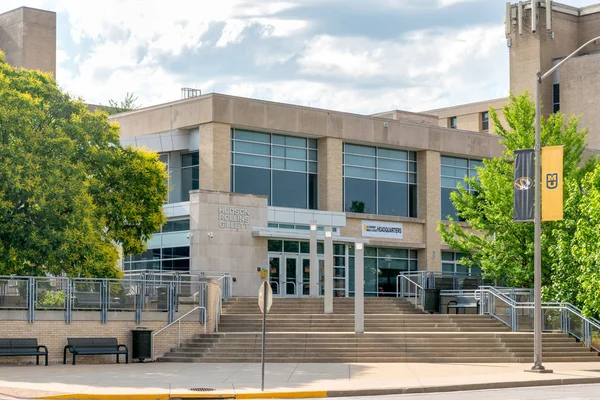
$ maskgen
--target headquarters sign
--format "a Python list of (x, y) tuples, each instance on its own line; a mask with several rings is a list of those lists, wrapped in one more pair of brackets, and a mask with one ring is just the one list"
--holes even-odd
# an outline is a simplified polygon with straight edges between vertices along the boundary
[(393, 239), (403, 239), (403, 225), (400, 223), (383, 222), (373, 221), (369, 221), (363, 220), (362, 223), (362, 229), (361, 229), (363, 237), (386, 238)]
[(514, 204), (514, 221), (533, 221), (534, 217), (534, 149), (526, 149), (524, 150), (516, 150), (514, 153), (514, 177), (513, 182)]

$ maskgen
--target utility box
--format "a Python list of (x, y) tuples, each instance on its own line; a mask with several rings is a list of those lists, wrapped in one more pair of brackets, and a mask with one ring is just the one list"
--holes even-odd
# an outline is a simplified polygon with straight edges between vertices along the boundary
[(139, 327), (132, 331), (132, 359), (137, 359), (142, 362), (145, 359), (151, 359), (152, 355), (152, 330), (144, 327)]

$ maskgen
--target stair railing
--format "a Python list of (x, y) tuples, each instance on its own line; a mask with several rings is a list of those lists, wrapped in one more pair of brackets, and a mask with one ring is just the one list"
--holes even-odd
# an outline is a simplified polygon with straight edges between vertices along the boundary
[(422, 276), (419, 274), (400, 274), (397, 276), (396, 287), (396, 297), (408, 297), (409, 299), (414, 297), (414, 306), (424, 306), (424, 287), (417, 282), (418, 278)]
[[(569, 303), (555, 302), (542, 302), (542, 332), (558, 332), (568, 334), (578, 339), (588, 347), (600, 352), (600, 322), (593, 318), (586, 318), (578, 308)], [(532, 332), (534, 324), (534, 302), (518, 302), (506, 294), (506, 290), (487, 286), (483, 286), (475, 292), (475, 297), (481, 301), (480, 314), (487, 314), (508, 326), (513, 331)]]
[(203, 310), (199, 315), (199, 322), (204, 325), (204, 334), (208, 333), (207, 332), (206, 324), (207, 320), (206, 316), (206, 308), (202, 306), (196, 306), (194, 308), (175, 320), (157, 331), (152, 333), (151, 342), (151, 359), (155, 360), (154, 355), (154, 350), (155, 336), (156, 336), (170, 327), (177, 323), (178, 325), (178, 337), (177, 348), (181, 347), (181, 320), (194, 312), (198, 310)]

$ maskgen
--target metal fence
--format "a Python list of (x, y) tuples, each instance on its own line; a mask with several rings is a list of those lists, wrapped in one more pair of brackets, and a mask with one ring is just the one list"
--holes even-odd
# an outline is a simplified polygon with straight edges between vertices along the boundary
[[(481, 303), (480, 313), (489, 315), (504, 323), (514, 331), (533, 332), (534, 322), (534, 303), (530, 301), (519, 301), (518, 297), (526, 297), (524, 293), (518, 294), (512, 298), (507, 288), (482, 287), (475, 292), (475, 296)], [(593, 318), (586, 318), (578, 308), (568, 303), (561, 303), (543, 302), (542, 307), (542, 331), (547, 332), (556, 332), (565, 333), (575, 337), (588, 346), (600, 352), (600, 321)]]
[(106, 323), (110, 312), (134, 312), (136, 323), (140, 323), (145, 312), (167, 312), (169, 322), (173, 322), (180, 304), (189, 304), (200, 307), (207, 307), (207, 282), (198, 280), (134, 279), (97, 279), (54, 277), (32, 277), (0, 276), (0, 310), (27, 310), (27, 319), (31, 324), (36, 320), (36, 311), (63, 311), (66, 323), (71, 323), (74, 311), (98, 311), (101, 322)]

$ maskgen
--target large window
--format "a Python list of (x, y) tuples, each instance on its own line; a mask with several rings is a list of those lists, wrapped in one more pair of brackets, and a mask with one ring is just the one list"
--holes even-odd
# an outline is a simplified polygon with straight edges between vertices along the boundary
[[(385, 295), (396, 295), (396, 285), (397, 277), (401, 272), (418, 271), (418, 250), (390, 248), (364, 247), (364, 273), (365, 285), (364, 290), (366, 295), (370, 296)], [(349, 246), (349, 272), (350, 281), (349, 285), (351, 293), (355, 291), (354, 278), (355, 259), (354, 261), (355, 250), (353, 246)]]
[(160, 271), (170, 271), (189, 272), (190, 266), (190, 250), (189, 246), (184, 246), (180, 247), (174, 247), (149, 249), (142, 254), (125, 257), (124, 266), (125, 271), (145, 270)]
[(450, 198), (450, 194), (456, 190), (459, 185), (471, 191), (474, 189), (463, 180), (467, 177), (477, 177), (476, 167), (484, 165), (480, 160), (474, 160), (450, 157), (442, 156), (441, 159), (441, 219), (448, 219), (449, 216), (456, 220), (462, 220), (457, 216), (457, 212)]
[(457, 129), (457, 117), (455, 116), (448, 118), (448, 127), (453, 129)]
[(269, 205), (275, 206), (311, 209), (317, 209), (317, 140), (311, 139), (235, 129), (232, 132), (232, 173), (231, 188), (232, 192), (265, 195), (269, 196)]
[(476, 276), (481, 275), (481, 267), (475, 267), (469, 268), (461, 264), (461, 259), (465, 257), (462, 253), (447, 251), (441, 251), (442, 265), (442, 273), (448, 273), (468, 276), (474, 275)]
[(365, 213), (411, 217), (417, 217), (417, 165), (415, 152), (363, 146), (345, 143), (344, 148), (344, 172), (344, 203), (345, 211), (350, 212)]

